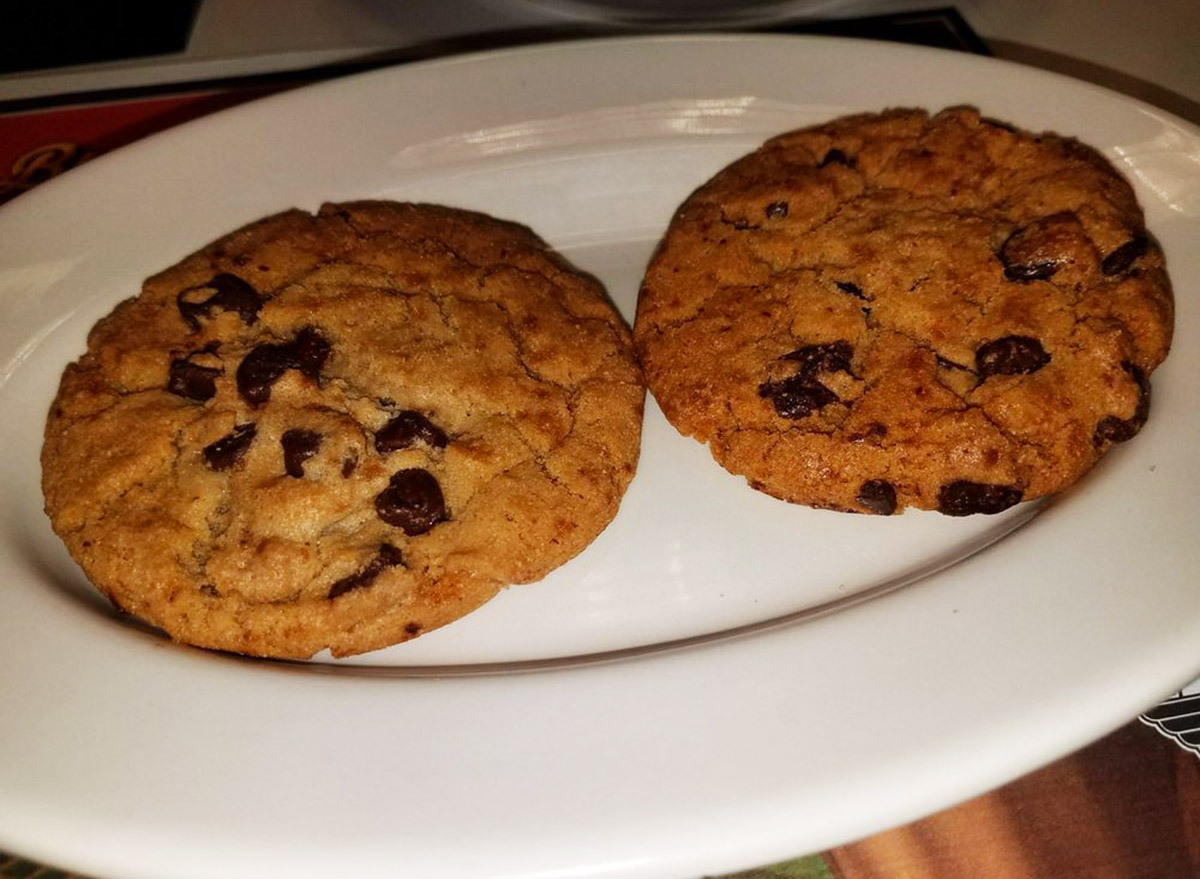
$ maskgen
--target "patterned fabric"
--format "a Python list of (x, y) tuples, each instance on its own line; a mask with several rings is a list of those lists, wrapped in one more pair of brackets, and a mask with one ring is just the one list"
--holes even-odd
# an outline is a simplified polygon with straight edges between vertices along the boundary
[(1200, 681), (1196, 681), (1173, 698), (1166, 700), (1140, 717), (1141, 721), (1159, 732), (1186, 750), (1200, 757)]
[(86, 877), (45, 866), (29, 860), (10, 855), (0, 850), (0, 879), (88, 879)]
[(712, 878), (713, 879), (835, 879), (821, 856), (814, 855), (780, 863), (775, 865)]

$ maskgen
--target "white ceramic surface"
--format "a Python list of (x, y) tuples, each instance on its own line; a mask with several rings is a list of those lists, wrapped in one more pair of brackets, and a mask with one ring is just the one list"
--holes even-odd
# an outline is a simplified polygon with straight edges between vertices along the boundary
[[(412, 65), (289, 93), (183, 126), (88, 164), (0, 209), (0, 721), (0, 847), (114, 879), (304, 879), (332, 874), (429, 879), (613, 877), (676, 879), (743, 868), (813, 851), (915, 818), (1045, 763), (1120, 724), (1200, 671), (1200, 548), (1192, 522), (1200, 504), (1200, 413), (1189, 377), (1199, 361), (1200, 133), (1182, 121), (1091, 86), (984, 58), (886, 44), (794, 37), (694, 37), (604, 41), (540, 47)], [(81, 351), (87, 328), (150, 274), (224, 232), (275, 209), (362, 197), (442, 201), (525, 222), (606, 284), (616, 304), (632, 319), (639, 275), (675, 204), (719, 167), (775, 132), (851, 111), (964, 103), (1027, 128), (1052, 128), (1100, 146), (1133, 181), (1176, 280), (1177, 346), (1154, 378), (1154, 412), (1145, 430), (1057, 503), (958, 521), (920, 512), (889, 519), (841, 515), (785, 505), (749, 490), (648, 406), (642, 465), (614, 524), (581, 556), (540, 583), (512, 589), (470, 617), (412, 643), (350, 660), (289, 664), (244, 661), (179, 647), (113, 616), (62, 550), (41, 512), (37, 459), (42, 421), (62, 366)]]

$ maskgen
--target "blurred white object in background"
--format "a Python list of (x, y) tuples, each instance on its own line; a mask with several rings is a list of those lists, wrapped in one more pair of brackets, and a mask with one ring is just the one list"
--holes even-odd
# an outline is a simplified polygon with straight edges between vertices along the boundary
[(533, 11), (563, 19), (628, 25), (698, 28), (726, 28), (736, 26), (764, 25), (826, 17), (850, 17), (925, 8), (937, 5), (926, 0), (492, 0), (494, 5)]

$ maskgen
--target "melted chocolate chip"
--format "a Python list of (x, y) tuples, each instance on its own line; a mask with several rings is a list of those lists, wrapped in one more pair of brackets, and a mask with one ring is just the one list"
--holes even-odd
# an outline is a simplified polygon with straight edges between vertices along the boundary
[(1001, 247), (998, 256), (1004, 267), (1004, 277), (1011, 281), (1024, 283), (1047, 279), (1056, 274), (1060, 267), (1060, 260), (1046, 254), (1037, 246), (1046, 222), (1035, 222), (1026, 227), (1018, 229), (1009, 236)]
[(399, 471), (392, 476), (388, 486), (375, 499), (377, 514), (385, 523), (400, 528), (409, 536), (423, 534), (447, 517), (442, 493), (436, 478), (425, 469), (413, 468)]
[(849, 157), (841, 149), (833, 148), (827, 152), (821, 161), (819, 167), (823, 168), (835, 163), (848, 167), (853, 167), (856, 161)]
[(202, 402), (212, 398), (216, 393), (216, 378), (223, 372), (222, 368), (201, 366), (185, 358), (173, 360), (170, 365), (167, 386), (169, 392), (185, 398)]
[(401, 565), (403, 561), (400, 550), (389, 544), (382, 544), (378, 552), (376, 559), (383, 567), (393, 567)]
[(281, 441), (285, 468), (288, 475), (299, 479), (304, 476), (304, 463), (316, 453), (321, 443), (322, 438), (320, 434), (315, 431), (302, 429), (294, 429), (286, 431), (281, 437)]
[(235, 426), (232, 432), (205, 447), (202, 452), (206, 462), (211, 469), (219, 471), (228, 470), (241, 460), (255, 437), (257, 427), (252, 423)]
[(808, 375), (800, 374), (779, 381), (765, 382), (759, 386), (759, 396), (766, 398), (770, 398), (776, 411), (780, 416), (791, 419), (803, 418), (815, 411), (838, 400), (836, 394)]
[(412, 410), (406, 410), (395, 416), (375, 434), (375, 449), (384, 454), (389, 452), (406, 448), (419, 441), (433, 448), (444, 448), (448, 442), (446, 434), (421, 414)]
[(349, 478), (353, 473), (357, 467), (358, 462), (356, 457), (347, 457), (343, 459), (341, 469), (341, 474), (343, 478)]
[(410, 622), (405, 625), (405, 632), (411, 636), (417, 636), (422, 630), (422, 624), (415, 622)]
[(1038, 340), (1027, 336), (1013, 335), (993, 340), (979, 347), (976, 352), (976, 370), (981, 380), (993, 375), (1009, 375), (1028, 374), (1038, 371), (1052, 360)]
[(1138, 423), (1137, 419), (1122, 419), (1116, 416), (1106, 416), (1098, 422), (1093, 435), (1093, 445), (1099, 447), (1109, 443), (1125, 442), (1132, 438), (1139, 432), (1142, 425)]
[(290, 366), (289, 361), (283, 353), (285, 346), (268, 344), (258, 346), (249, 352), (239, 365), (236, 375), (238, 389), (241, 396), (254, 406), (260, 405), (268, 400), (272, 386)]
[(1119, 274), (1125, 271), (1139, 258), (1146, 253), (1149, 243), (1148, 238), (1144, 235), (1139, 235), (1120, 246), (1102, 259), (1101, 269), (1103, 274), (1107, 276)]
[(331, 349), (329, 344), (318, 331), (311, 327), (305, 327), (298, 333), (289, 346), (293, 367), (311, 379), (317, 380), (321, 369), (328, 357)]
[(845, 282), (839, 281), (835, 284), (839, 290), (866, 302), (867, 298), (862, 289), (858, 285), (851, 282)]
[(841, 340), (830, 343), (806, 345), (784, 355), (779, 359), (795, 361), (799, 367), (796, 374), (781, 380), (763, 382), (758, 389), (760, 397), (770, 398), (778, 414), (785, 418), (796, 419), (805, 417), (817, 410), (838, 400), (837, 395), (815, 378), (819, 372), (849, 372), (853, 349), (847, 341)]
[(330, 345), (313, 327), (305, 327), (290, 342), (283, 344), (265, 344), (257, 346), (248, 353), (239, 366), (236, 374), (238, 390), (242, 397), (253, 406), (261, 405), (269, 399), (273, 384), (289, 369), (295, 369), (314, 380), (318, 379), (320, 370), (330, 353)]
[(996, 514), (1020, 502), (1023, 496), (1023, 490), (1018, 487), (973, 482), (966, 480), (958, 480), (942, 485), (938, 495), (938, 510), (945, 515), (954, 516), (965, 516), (975, 514)]
[(800, 374), (810, 376), (820, 371), (838, 371), (850, 373), (850, 364), (853, 353), (853, 347), (845, 339), (830, 343), (807, 345), (782, 356), (780, 359), (796, 361), (800, 366)]
[(1028, 282), (1047, 279), (1053, 276), (1058, 270), (1059, 266), (1057, 262), (1048, 260), (1026, 263), (1005, 263), (1004, 272), (1005, 278), (1011, 281), (1022, 282)]
[(788, 217), (789, 205), (786, 200), (772, 202), (765, 207), (765, 214), (767, 218), (774, 219), (780, 219)]
[(894, 487), (890, 482), (880, 479), (874, 479), (863, 483), (859, 490), (856, 499), (861, 506), (870, 512), (882, 515), (891, 515), (895, 513), (897, 506), (897, 495)]
[(1138, 386), (1138, 397), (1134, 413), (1128, 420), (1113, 416), (1107, 416), (1098, 423), (1093, 434), (1093, 444), (1098, 447), (1108, 443), (1125, 442), (1137, 434), (1148, 420), (1151, 398), (1151, 388), (1148, 378), (1140, 368), (1129, 362), (1123, 362), (1122, 367)]
[(400, 550), (388, 544), (381, 544), (376, 556), (364, 567), (358, 571), (333, 583), (328, 593), (328, 598), (333, 599), (350, 591), (371, 585), (384, 569), (401, 565), (403, 562)]
[[(193, 330), (200, 330), (200, 318), (209, 316), (217, 309), (237, 312), (245, 324), (250, 325), (256, 322), (263, 300), (251, 285), (242, 279), (230, 273), (220, 273), (204, 284), (183, 290), (177, 297), (177, 306), (182, 317)], [(212, 290), (211, 294), (203, 298), (205, 292)]]

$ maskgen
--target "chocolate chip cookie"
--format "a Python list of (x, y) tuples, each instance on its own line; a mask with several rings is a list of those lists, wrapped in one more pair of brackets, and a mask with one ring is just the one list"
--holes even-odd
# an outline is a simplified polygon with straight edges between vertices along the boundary
[(536, 580), (581, 551), (612, 519), (637, 463), (644, 389), (627, 329), (596, 282), (574, 270), (526, 228), (464, 211), (427, 205), (363, 202), (281, 213), (236, 231), (145, 282), (141, 294), (121, 304), (91, 331), (86, 355), (67, 368), (47, 421), (42, 459), (46, 508), (54, 527), (92, 582), (118, 606), (189, 644), (259, 656), (307, 657), (327, 647), (339, 657), (398, 643), (449, 622), (483, 604), (507, 584)]
[(1151, 373), (1169, 352), (1174, 310), (1162, 254), (1145, 228), (1132, 188), (1098, 152), (1068, 137), (1023, 132), (966, 107), (931, 115), (916, 109), (852, 116), (777, 137), (718, 173), (681, 205), (644, 276), (634, 337), (652, 393), (675, 428), (709, 445), (717, 461), (762, 491), (786, 500), (825, 508), (888, 515), (910, 506), (956, 515), (1000, 512), (1018, 502), (1062, 491), (1079, 479), (1112, 445), (1132, 438), (1148, 419)]

